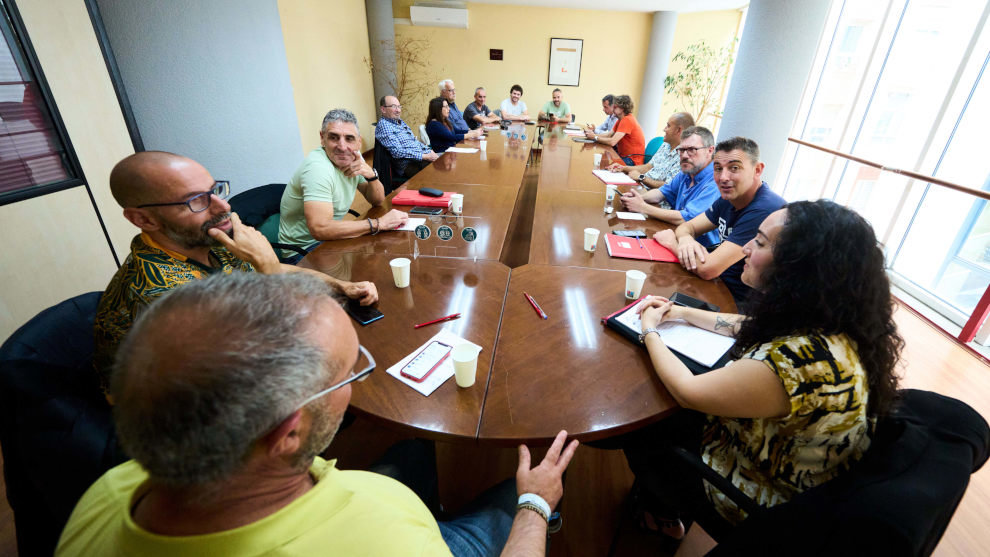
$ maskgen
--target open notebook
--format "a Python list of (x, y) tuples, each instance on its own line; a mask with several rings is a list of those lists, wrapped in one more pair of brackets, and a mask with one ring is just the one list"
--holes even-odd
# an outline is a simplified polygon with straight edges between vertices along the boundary
[[(720, 335), (694, 326), (682, 320), (672, 320), (661, 323), (658, 327), (662, 340), (694, 374), (700, 374), (724, 366), (730, 361), (729, 352), (735, 342), (733, 338)], [(602, 319), (604, 324), (638, 345), (638, 335), (643, 331), (637, 310), (643, 299), (641, 298), (614, 313)]]

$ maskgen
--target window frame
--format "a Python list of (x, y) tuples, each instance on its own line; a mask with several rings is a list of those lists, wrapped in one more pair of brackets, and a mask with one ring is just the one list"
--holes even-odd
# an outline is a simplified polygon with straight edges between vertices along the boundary
[(5, 18), (9, 24), (15, 40), (19, 44), (26, 63), (34, 75), (39, 92), (49, 111), (54, 132), (63, 145), (64, 151), (63, 161), (70, 175), (67, 179), (43, 185), (36, 185), (0, 193), (0, 207), (5, 205), (86, 185), (84, 174), (50, 88), (14, 0), (0, 0), (0, 16)]

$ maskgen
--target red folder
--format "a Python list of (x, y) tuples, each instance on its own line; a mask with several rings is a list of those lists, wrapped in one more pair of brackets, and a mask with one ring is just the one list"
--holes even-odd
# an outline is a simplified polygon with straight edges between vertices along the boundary
[(435, 207), (449, 207), (451, 201), (451, 197), (455, 192), (444, 192), (443, 196), (439, 197), (432, 197), (421, 194), (415, 190), (403, 190), (394, 196), (391, 202), (394, 205), (405, 205)]
[(614, 257), (647, 260), (658, 262), (678, 262), (678, 257), (672, 252), (661, 245), (653, 238), (641, 239), (617, 236), (613, 234), (605, 234), (605, 240), (607, 249), (610, 256)]

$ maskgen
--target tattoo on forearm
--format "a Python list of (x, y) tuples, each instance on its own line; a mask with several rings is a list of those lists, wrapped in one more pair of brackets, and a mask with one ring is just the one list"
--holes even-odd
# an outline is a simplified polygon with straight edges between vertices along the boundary
[(731, 322), (717, 315), (716, 314), (714, 328), (716, 331), (723, 328), (727, 329), (732, 330), (734, 324)]

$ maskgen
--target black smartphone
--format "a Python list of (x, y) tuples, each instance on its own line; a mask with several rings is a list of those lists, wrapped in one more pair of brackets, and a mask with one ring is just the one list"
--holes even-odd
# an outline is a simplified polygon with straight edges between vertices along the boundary
[(434, 215), (438, 215), (443, 213), (444, 209), (443, 207), (435, 207), (415, 206), (409, 211), (411, 215), (412, 214)]
[(679, 292), (676, 292), (668, 299), (675, 304), (707, 311), (717, 312), (719, 311), (719, 307)]
[(345, 311), (353, 318), (363, 326), (383, 318), (384, 314), (376, 308), (372, 306), (364, 306), (360, 305), (359, 301), (351, 298), (344, 306)]
[(638, 238), (647, 238), (647, 233), (643, 230), (637, 229), (635, 230), (617, 230), (612, 232), (614, 235), (623, 237)]

